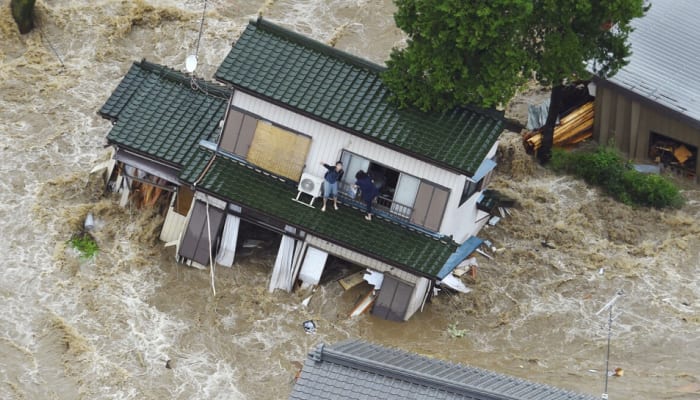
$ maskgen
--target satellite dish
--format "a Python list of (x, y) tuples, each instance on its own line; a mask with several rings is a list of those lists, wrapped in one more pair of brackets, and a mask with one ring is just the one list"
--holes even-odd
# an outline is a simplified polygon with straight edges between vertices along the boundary
[(188, 55), (185, 61), (185, 68), (188, 73), (192, 73), (196, 69), (198, 61), (196, 55)]

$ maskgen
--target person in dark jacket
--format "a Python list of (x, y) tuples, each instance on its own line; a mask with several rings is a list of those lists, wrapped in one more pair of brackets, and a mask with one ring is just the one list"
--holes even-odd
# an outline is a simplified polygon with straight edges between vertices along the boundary
[(371, 221), (372, 219), (372, 203), (374, 199), (378, 194), (378, 190), (371, 178), (367, 173), (361, 170), (356, 175), (356, 182), (354, 187), (360, 189), (362, 198), (366, 205), (366, 210), (367, 214), (365, 217), (366, 220)]
[(333, 198), (334, 205), (334, 209), (338, 210), (337, 200), (338, 188), (338, 182), (341, 181), (344, 173), (342, 161), (337, 161), (335, 166), (327, 164), (324, 162), (320, 163), (328, 170), (324, 176), (324, 188), (323, 205), (321, 211), (326, 211), (326, 203), (328, 198)]

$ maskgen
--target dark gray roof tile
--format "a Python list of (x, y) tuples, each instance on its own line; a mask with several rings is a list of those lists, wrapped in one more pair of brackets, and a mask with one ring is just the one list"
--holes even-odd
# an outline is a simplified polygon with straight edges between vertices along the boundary
[[(499, 400), (592, 400), (596, 397), (572, 392), (472, 367), (449, 363), (357, 340), (350, 340), (328, 346), (320, 345), (310, 353), (303, 370), (344, 372), (325, 376), (302, 374), (291, 394), (291, 399), (314, 399), (306, 396), (306, 389), (311, 385), (318, 387), (331, 398), (338, 400), (354, 400), (369, 398), (388, 400), (402, 399)], [(310, 381), (309, 376), (320, 377)], [(312, 361), (319, 358), (320, 362)]]

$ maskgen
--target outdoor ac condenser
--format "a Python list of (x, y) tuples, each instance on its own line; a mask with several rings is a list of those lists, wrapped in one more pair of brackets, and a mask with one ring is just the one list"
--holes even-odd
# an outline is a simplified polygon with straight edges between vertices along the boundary
[(298, 187), (298, 194), (294, 200), (298, 201), (302, 193), (308, 194), (312, 197), (307, 205), (313, 207), (313, 203), (315, 199), (321, 195), (322, 185), (324, 178), (315, 176), (308, 173), (303, 173), (299, 182)]

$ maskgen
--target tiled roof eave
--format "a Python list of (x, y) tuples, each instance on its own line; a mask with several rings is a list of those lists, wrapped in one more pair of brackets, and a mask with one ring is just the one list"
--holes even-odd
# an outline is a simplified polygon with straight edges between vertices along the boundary
[[(213, 191), (203, 187), (196, 187), (197, 190), (226, 202), (237, 205), (244, 210), (251, 210), (256, 213), (264, 215), (283, 224), (299, 229), (307, 233), (334, 244), (338, 245), (362, 255), (366, 256), (402, 270), (411, 274), (433, 280), (437, 279), (436, 276), (416, 269), (412, 267), (386, 258), (380, 255), (374, 254), (336, 239), (305, 226), (300, 225), (258, 209), (245, 205)], [(245, 219), (246, 217), (245, 213), (241, 213), (241, 217)]]
[(126, 145), (114, 140), (108, 138), (107, 143), (115, 148), (115, 150), (122, 149), (140, 156), (144, 158), (158, 163), (163, 164), (181, 171), (183, 167), (183, 165), (164, 159), (142, 151), (133, 147)]
[(284, 102), (268, 96), (261, 95), (260, 93), (235, 83), (231, 83), (234, 89), (264, 100), (273, 104), (309, 118), (372, 142), (429, 163), (454, 173), (461, 175), (471, 176), (476, 172), (466, 169), (462, 169), (439, 160), (436, 160), (427, 156), (393, 144), (369, 135), (364, 134), (358, 131), (328, 120), (307, 111), (301, 110)]

